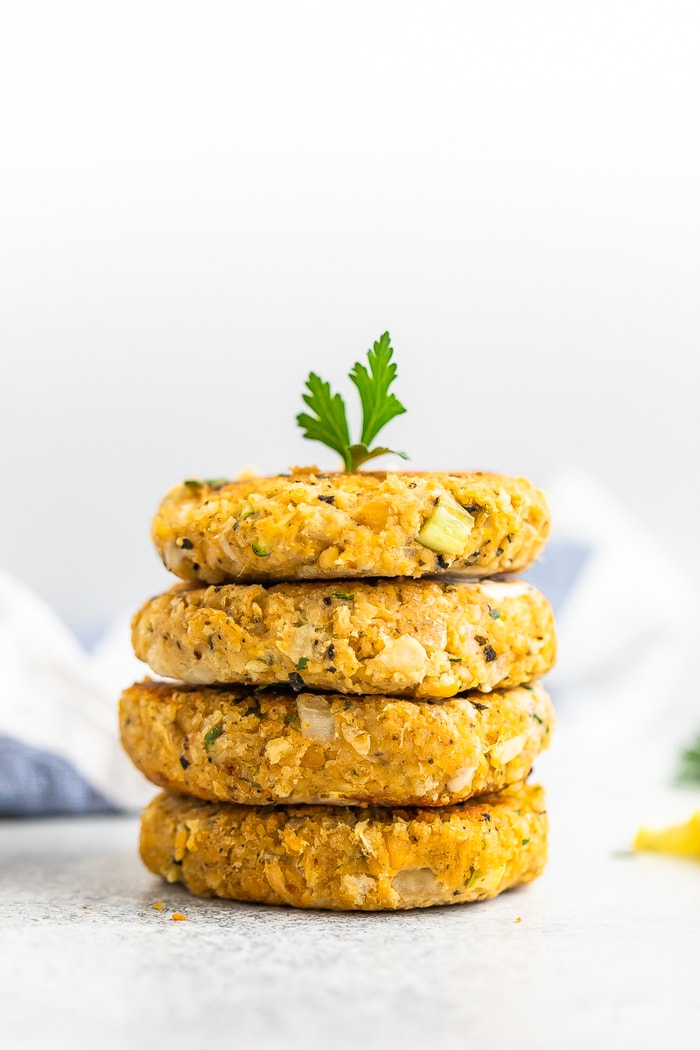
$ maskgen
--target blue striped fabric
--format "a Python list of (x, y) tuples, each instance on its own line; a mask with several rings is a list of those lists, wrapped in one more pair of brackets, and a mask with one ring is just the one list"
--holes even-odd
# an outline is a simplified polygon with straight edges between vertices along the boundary
[(557, 542), (553, 541), (547, 547), (541, 560), (535, 564), (522, 576), (537, 587), (547, 596), (553, 607), (555, 615), (559, 615), (566, 602), (574, 591), (579, 577), (592, 553), (591, 547), (569, 542)]
[(0, 815), (22, 816), (79, 813), (101, 813), (114, 812), (113, 807), (92, 788), (65, 760), (51, 753), (34, 748), (11, 738), (0, 736)]

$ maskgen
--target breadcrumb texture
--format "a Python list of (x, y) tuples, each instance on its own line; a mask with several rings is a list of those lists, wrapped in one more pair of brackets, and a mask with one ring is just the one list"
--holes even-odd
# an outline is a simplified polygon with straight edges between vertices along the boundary
[(270, 586), (233, 584), (191, 589), (182, 584), (146, 603), (133, 620), (132, 637), (135, 652), (156, 674), (192, 683), (286, 684), (300, 676), (304, 687), (347, 693), (442, 698), (470, 689), (485, 691), (526, 683), (544, 675), (554, 664), (556, 645), (553, 613), (542, 593), (523, 582), (460, 583), (402, 579), (354, 582), (340, 591), (337, 584), (325, 582), (287, 583)]
[(120, 719), (123, 746), (137, 767), (158, 786), (204, 799), (250, 804), (309, 803), (445, 806), (525, 780), (539, 751), (547, 746), (555, 720), (551, 702), (541, 686), (465, 696), (438, 702), (301, 693), (297, 696), (274, 689), (258, 693), (243, 687), (224, 689), (186, 687), (148, 681), (128, 688), (121, 698)]
[[(216, 584), (226, 581), (243, 581), (380, 576), (418, 577), (453, 570), (476, 577), (522, 570), (532, 562), (544, 545), (549, 529), (549, 513), (544, 495), (525, 479), (485, 473), (440, 474), (361, 472), (322, 474), (314, 468), (294, 470), (293, 474), (228, 482), (184, 482), (165, 497), (153, 521), (152, 537), (165, 566), (182, 579)], [(453, 498), (475, 521), (465, 540), (464, 552), (442, 555), (421, 545), (416, 538), (442, 498), (447, 504)]]
[(282, 807), (271, 809), (201, 802), (177, 795), (161, 794), (145, 810), (142, 820), (140, 846), (142, 859), (151, 872), (185, 885), (195, 895), (319, 909), (368, 911), (408, 909), (486, 899), (516, 885), (534, 880), (542, 871), (546, 860), (547, 820), (541, 787), (522, 785), (514, 789), (457, 806), (435, 810), (351, 809), (339, 807)]

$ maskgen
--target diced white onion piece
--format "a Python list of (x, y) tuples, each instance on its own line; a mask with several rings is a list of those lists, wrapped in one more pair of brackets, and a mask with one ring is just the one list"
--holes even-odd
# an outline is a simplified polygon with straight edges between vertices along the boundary
[(233, 546), (227, 538), (227, 534), (232, 534), (232, 528), (228, 528), (228, 523), (233, 523), (233, 519), (229, 519), (219, 532), (217, 539), (219, 545), (224, 553), (232, 563), (238, 563), (240, 556), (240, 551)]
[(500, 684), (507, 675), (513, 662), (513, 656), (509, 653), (502, 653), (496, 660), (486, 664), (484, 670), (485, 682), (490, 688), (494, 688)]
[(358, 729), (350, 725), (343, 725), (341, 728), (341, 733), (343, 737), (352, 748), (364, 759), (368, 756), (371, 745), (371, 736), (364, 730)]
[(167, 566), (170, 570), (176, 573), (185, 566), (191, 565), (192, 559), (189, 555), (186, 550), (177, 545), (176, 541), (168, 541), (165, 548), (164, 559)]
[(296, 666), (301, 658), (310, 659), (313, 654), (313, 643), (317, 629), (314, 624), (309, 623), (299, 626), (291, 631), (288, 638), (278, 643), (279, 648)]
[(433, 895), (439, 887), (435, 874), (431, 868), (427, 867), (408, 868), (398, 872), (392, 879), (392, 886), (403, 900), (414, 901), (423, 899), (429, 895)]
[(412, 683), (420, 682), (424, 674), (427, 660), (427, 654), (425, 649), (417, 639), (408, 635), (402, 635), (395, 639), (388, 641), (383, 650), (375, 657), (367, 662), (365, 670), (370, 677), (374, 674), (397, 674)]
[(354, 833), (359, 842), (363, 853), (367, 856), (372, 856), (374, 852), (374, 846), (372, 842), (372, 837), (370, 833), (369, 822), (367, 819), (356, 823)]
[(336, 734), (335, 719), (331, 711), (329, 703), (320, 697), (307, 694), (297, 697), (297, 708), (299, 717), (301, 734), (304, 738), (320, 744), (326, 744), (332, 742)]
[(471, 786), (477, 766), (463, 766), (446, 784), (447, 791), (457, 793)]
[(527, 741), (527, 734), (524, 733), (496, 745), (491, 750), (490, 755), (497, 765), (505, 765), (521, 753), (523, 750)]

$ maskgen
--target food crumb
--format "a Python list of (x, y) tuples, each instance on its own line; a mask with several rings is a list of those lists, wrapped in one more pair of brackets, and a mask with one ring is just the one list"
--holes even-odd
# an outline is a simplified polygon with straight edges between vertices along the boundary
[(183, 913), (179, 912), (174, 912), (170, 918), (174, 921), (182, 921), (187, 920), (188, 917)]
[(521, 923), (522, 922), (522, 918), (519, 916), (515, 918), (515, 922), (517, 923)]
[(158, 910), (162, 910), (164, 907), (164, 903), (161, 901), (157, 901), (152, 904), (153, 909)]

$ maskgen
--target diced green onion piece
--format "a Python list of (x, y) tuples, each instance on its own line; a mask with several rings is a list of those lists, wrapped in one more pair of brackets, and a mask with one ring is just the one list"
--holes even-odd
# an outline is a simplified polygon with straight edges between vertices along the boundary
[(465, 886), (467, 889), (471, 889), (480, 879), (480, 874), (479, 870), (474, 867), (471, 867), (470, 874)]
[(416, 538), (421, 545), (437, 553), (456, 556), (464, 554), (473, 528), (475, 519), (449, 495), (442, 495), (434, 511), (426, 520)]
[(245, 519), (255, 513), (255, 508), (252, 502), (248, 499), (243, 505), (237, 519), (239, 522)]
[(271, 552), (270, 548), (261, 545), (257, 543), (252, 543), (252, 549), (255, 555), (259, 557), (266, 557), (270, 556)]

